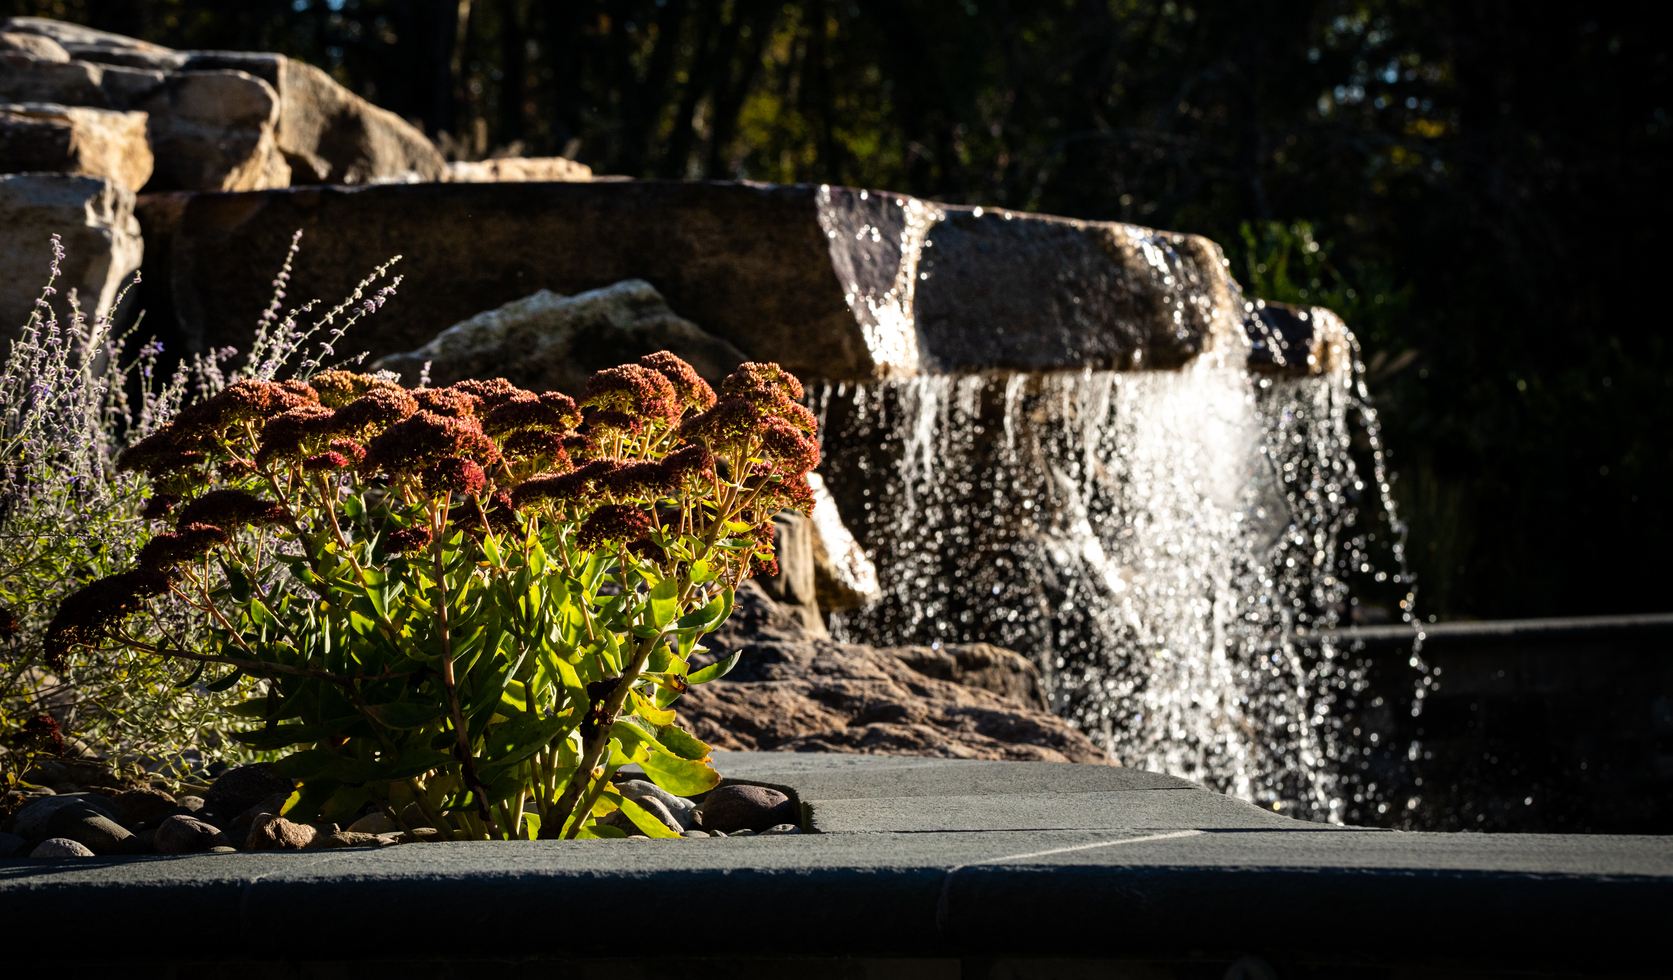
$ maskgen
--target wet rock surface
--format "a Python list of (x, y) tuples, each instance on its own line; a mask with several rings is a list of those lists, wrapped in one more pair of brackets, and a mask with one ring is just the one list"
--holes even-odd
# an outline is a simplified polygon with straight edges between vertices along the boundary
[(957, 668), (962, 645), (943, 647), (952, 663), (882, 648), (815, 639), (751, 580), (740, 589), (732, 619), (707, 641), (713, 658), (741, 650), (740, 664), (723, 679), (691, 689), (675, 706), (690, 732), (717, 748), (928, 756), (971, 759), (1107, 763), (1112, 761), (1078, 730), (1028, 702), (1028, 690), (1038, 691), (1038, 679), (1023, 659), (998, 656), (992, 647), (964, 652), (965, 663), (985, 665), (972, 675), (979, 683), (1023, 693), (1024, 700), (921, 673), (909, 665), (913, 658), (937, 670)]

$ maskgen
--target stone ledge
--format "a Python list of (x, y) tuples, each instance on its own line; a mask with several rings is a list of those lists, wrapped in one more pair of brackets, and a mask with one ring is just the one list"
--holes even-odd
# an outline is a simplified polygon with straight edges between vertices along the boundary
[[(337, 961), (387, 957), (419, 942), (441, 963), (496, 957), (617, 957), (640, 937), (556, 932), (554, 912), (574, 908), (670, 910), (711, 922), (702, 937), (705, 956), (807, 959), (864, 957), (969, 963), (947, 976), (983, 976), (980, 958), (1139, 960), (1228, 963), (1247, 952), (1272, 960), (1609, 974), (1660, 969), (1659, 927), (1673, 901), (1673, 838), (1348, 832), (1269, 817), (1262, 829), (1213, 829), (1231, 800), (1188, 787), (1038, 794), (1039, 805), (1131, 816), (1127, 829), (1016, 831), (997, 818), (987, 831), (835, 833), (726, 840), (539, 842), (413, 845), (375, 850), (0, 862), (0, 919), (14, 935), (62, 935), (67, 923), (96, 923), (104, 948), (130, 950), (128, 960), (180, 963), (180, 947), (155, 940), (190, 922), (193, 958), (220, 963), (283, 960)], [(821, 794), (896, 786), (895, 801), (921, 781), (971, 779), (994, 799), (1008, 769), (1025, 788), (1084, 767), (935, 760), (728, 754), (718, 762), (737, 779), (796, 785), (818, 821)], [(1156, 828), (1145, 808), (1112, 804), (1201, 795), (1199, 815)], [(470, 924), (470, 941), (432, 945), (424, 935), (432, 913), (459, 914)], [(715, 976), (705, 967), (670, 973), (646, 950), (633, 961), (659, 975)], [(939, 796), (925, 793), (915, 802), (933, 809)], [(1191, 975), (1183, 966), (1149, 976)]]

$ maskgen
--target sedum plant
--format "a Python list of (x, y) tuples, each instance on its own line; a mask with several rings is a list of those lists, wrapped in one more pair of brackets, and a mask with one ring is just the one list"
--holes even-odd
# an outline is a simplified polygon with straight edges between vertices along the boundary
[[(649, 837), (674, 833), (609, 786), (615, 769), (634, 762), (669, 792), (690, 796), (718, 783), (704, 744), (677, 726), (671, 705), (689, 686), (722, 676), (737, 657), (691, 670), (702, 637), (725, 621), (741, 578), (772, 564), (772, 513), (811, 504), (806, 475), (819, 460), (814, 421), (796, 380), (774, 364), (744, 364), (714, 392), (683, 360), (663, 352), (593, 376), (580, 406), (563, 394), (521, 391), (502, 379), (411, 390), (372, 376), (327, 370), (304, 383), (243, 380), (194, 405), (120, 456), (119, 468), (146, 473), (155, 493), (144, 515), (160, 528), (127, 569), (69, 596), (46, 631), (46, 656), (61, 661), (118, 650), (195, 663), (211, 691), (254, 678), (262, 692), (232, 709), (252, 726), (231, 736), (256, 750), (286, 750), (276, 769), (301, 783), (283, 810), (291, 819), (347, 818), (373, 802), (407, 831), (411, 803), (446, 840), (622, 836), (596, 819), (619, 809)], [(163, 609), (188, 608), (206, 639), (194, 642)]]
[[(70, 660), (43, 657), (43, 633), (63, 599), (81, 585), (128, 568), (150, 534), (142, 514), (149, 492), (142, 474), (118, 471), (115, 461), (123, 446), (144, 438), (171, 419), (187, 398), (207, 398), (239, 379), (269, 380), (281, 373), (315, 371), (352, 324), (382, 307), (401, 279), (397, 276), (380, 284), (397, 258), (381, 266), (312, 325), (297, 322), (318, 304), (310, 302), (281, 316), (281, 306), (300, 244), (299, 231), (275, 280), (273, 302), (261, 316), (246, 356), (228, 348), (189, 358), (166, 377), (160, 372), (161, 344), (136, 345), (134, 331), (117, 332), (110, 316), (85, 316), (73, 289), (58, 295), (64, 248), (53, 235), (49, 278), (27, 321), (0, 345), (0, 683), (0, 790), (15, 788), (34, 757), (97, 749), (130, 765), (150, 761), (165, 781), (199, 778), (180, 755), (181, 749), (215, 744), (228, 707), (252, 681), (212, 691), (190, 681), (190, 667), (124, 649)], [(198, 628), (185, 608), (158, 609), (177, 620), (176, 633), (196, 637)], [(222, 744), (217, 753), (232, 762), (254, 755)]]

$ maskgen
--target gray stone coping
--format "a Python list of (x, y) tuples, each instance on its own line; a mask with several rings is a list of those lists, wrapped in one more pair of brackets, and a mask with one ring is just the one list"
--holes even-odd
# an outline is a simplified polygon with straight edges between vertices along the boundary
[[(410, 845), (383, 849), (0, 861), (0, 923), (10, 935), (65, 935), (71, 924), (97, 932), (99, 945), (138, 961), (186, 960), (181, 945), (157, 939), (189, 928), (190, 958), (205, 961), (404, 959), (421, 942), (435, 961), (507, 958), (669, 957), (954, 959), (967, 964), (982, 958), (1229, 961), (1250, 952), (1278, 961), (1584, 971), (1600, 975), (1665, 969), (1659, 937), (1673, 908), (1673, 837), (1429, 834), (1335, 828), (1302, 823), (1165, 776), (1112, 767), (723, 752), (716, 764), (731, 779), (793, 789), (813, 834), (752, 838)], [(707, 926), (662, 950), (643, 928), (574, 930), (576, 911)]]

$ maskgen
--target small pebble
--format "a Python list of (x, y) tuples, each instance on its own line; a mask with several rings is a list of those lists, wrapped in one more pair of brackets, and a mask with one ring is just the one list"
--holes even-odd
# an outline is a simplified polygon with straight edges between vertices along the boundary
[(238, 849), (225, 845), (216, 845), (218, 846), (211, 847), (207, 853), (236, 853)]
[(757, 832), (747, 829), (743, 829), (732, 832), (730, 835), (725, 836), (737, 837), (755, 836)]
[(782, 823), (774, 826), (760, 832), (760, 836), (775, 835), (800, 834), (803, 832), (800, 827), (791, 823)]
[(35, 858), (89, 857), (95, 856), (93, 851), (79, 842), (65, 838), (50, 838), (38, 844), (29, 856)]
[(712, 835), (702, 830), (686, 830), (680, 835), (685, 838), (707, 838)]

